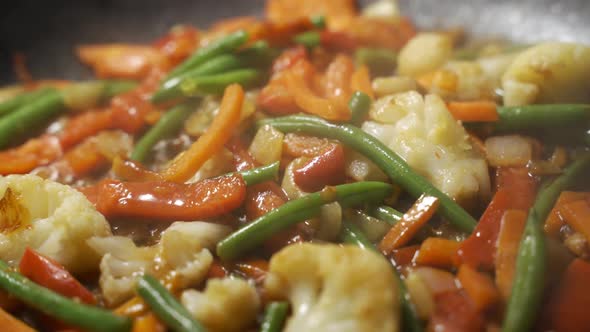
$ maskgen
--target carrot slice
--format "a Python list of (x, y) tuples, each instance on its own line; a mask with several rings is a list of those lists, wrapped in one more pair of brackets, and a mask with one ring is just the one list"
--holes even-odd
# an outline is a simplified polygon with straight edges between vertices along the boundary
[(500, 223), (500, 229), (497, 241), (497, 250), (495, 260), (495, 278), (496, 284), (504, 301), (508, 300), (511, 293), (515, 270), (518, 250), (526, 222), (527, 212), (520, 210), (509, 210), (504, 213)]
[(418, 265), (426, 265), (443, 268), (451, 268), (457, 265), (457, 251), (461, 242), (459, 242), (442, 238), (437, 238), (431, 237), (423, 241), (415, 260)]
[(354, 72), (351, 77), (351, 91), (360, 91), (368, 95), (371, 99), (375, 98), (374, 92), (372, 88), (370, 77), (370, 73), (368, 67), (365, 65), (360, 65)]
[(62, 155), (62, 149), (57, 138), (50, 136), (41, 136), (43, 137), (31, 139), (24, 144), (18, 147), (0, 152), (0, 175), (19, 174), (27, 173), (39, 166), (44, 165), (53, 161)]
[(173, 160), (169, 167), (161, 173), (166, 180), (176, 182), (183, 182), (191, 178), (199, 169), (215, 152), (220, 150), (229, 140), (233, 132), (238, 127), (244, 96), (244, 92), (241, 86), (236, 84), (232, 84), (225, 89), (219, 112), (207, 130), (197, 141), (192, 144), (190, 148)]
[(420, 248), (420, 245), (412, 245), (393, 250), (391, 254), (391, 257), (397, 267), (403, 267), (412, 264)]
[(79, 143), (85, 139), (98, 133), (103, 130), (110, 128), (112, 124), (112, 112), (109, 110), (103, 110), (99, 111), (93, 111), (87, 112), (72, 118), (67, 122), (63, 130), (58, 134), (59, 140), (63, 149), (67, 149)]
[(588, 284), (588, 277), (590, 274), (590, 263), (580, 259), (575, 259), (568, 267), (561, 281), (553, 293), (550, 300), (548, 307), (549, 318), (551, 322), (551, 330), (563, 332), (586, 331), (590, 331), (590, 315), (588, 315), (588, 309), (590, 306), (590, 288)]
[(436, 308), (429, 322), (428, 331), (463, 331), (468, 332), (485, 331), (485, 320), (483, 315), (475, 307), (474, 303), (464, 291), (458, 290), (453, 290), (435, 296), (435, 300)]
[(579, 200), (590, 198), (590, 193), (581, 192), (564, 191), (560, 195), (553, 208), (549, 214), (545, 222), (544, 229), (547, 234), (557, 238), (559, 234), (561, 227), (565, 225), (565, 223), (560, 213), (560, 209), (562, 205)]
[(266, 17), (273, 21), (280, 22), (288, 21), (303, 17), (307, 17), (315, 15), (323, 15), (327, 17), (342, 16), (357, 16), (357, 8), (355, 0), (324, 0), (320, 1), (314, 0), (301, 0), (297, 1), (287, 0), (267, 0), (265, 11)]
[(476, 308), (480, 311), (487, 309), (494, 305), (500, 299), (500, 295), (494, 284), (494, 283), (490, 277), (477, 271), (468, 265), (464, 264), (459, 269), (458, 278), (463, 288), (474, 303)]
[(576, 231), (580, 233), (585, 237), (588, 242), (590, 242), (590, 204), (585, 200), (579, 200), (573, 202), (567, 203), (560, 206), (559, 211), (563, 217), (566, 222)]
[(451, 102), (447, 104), (448, 109), (455, 119), (458, 120), (468, 122), (493, 122), (498, 120), (499, 116), (496, 110), (497, 105), (493, 102), (489, 101), (481, 100), (479, 101), (473, 101)]
[(148, 314), (135, 318), (133, 322), (133, 326), (131, 332), (165, 332), (166, 330), (165, 326), (158, 320), (154, 314), (150, 312)]
[(335, 57), (326, 70), (323, 77), (324, 97), (330, 99), (339, 101), (341, 103), (346, 104), (352, 95), (351, 84), (351, 78), (355, 70), (353, 60), (348, 56), (340, 54)]
[(83, 63), (92, 67), (98, 77), (105, 78), (124, 78), (135, 79), (142, 78), (148, 75), (151, 68), (159, 66), (167, 66), (167, 60), (158, 50), (150, 46), (122, 44), (99, 44), (95, 45), (83, 45), (78, 47), (76, 51), (78, 56)]
[(403, 215), (402, 219), (391, 228), (379, 244), (379, 248), (384, 254), (389, 255), (393, 250), (401, 247), (407, 244), (421, 228), (421, 227), (427, 223), (437, 210), (439, 203), (438, 198), (431, 196), (422, 195), (407, 212)]
[(36, 331), (24, 323), (14, 317), (5, 311), (0, 307), (0, 326), (2, 326), (2, 330), (6, 331), (17, 332), (33, 332)]

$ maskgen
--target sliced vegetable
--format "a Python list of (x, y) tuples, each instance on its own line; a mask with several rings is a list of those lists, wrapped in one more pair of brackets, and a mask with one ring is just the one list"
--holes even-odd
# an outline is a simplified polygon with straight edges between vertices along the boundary
[(128, 332), (131, 327), (131, 321), (129, 318), (118, 316), (106, 310), (93, 306), (85, 305), (62, 296), (46, 288), (36, 284), (16, 272), (11, 271), (10, 267), (4, 262), (0, 261), (0, 287), (9, 293), (31, 306), (66, 323), (83, 328), (88, 331), (97, 332)]
[(559, 210), (565, 221), (577, 232), (581, 233), (586, 239), (590, 244), (590, 204), (585, 200), (580, 200), (572, 202), (563, 204)]
[(327, 185), (335, 185), (345, 183), (345, 168), (344, 151), (341, 145), (335, 143), (332, 148), (323, 154), (313, 158), (303, 166), (293, 171), (293, 178), (296, 185), (306, 192), (314, 192), (320, 190)]
[(420, 265), (425, 265), (443, 268), (451, 268), (457, 265), (458, 260), (457, 251), (461, 242), (459, 242), (442, 238), (438, 238), (430, 237), (423, 241), (415, 258), (415, 262)]
[(158, 280), (152, 276), (146, 274), (139, 279), (137, 286), (137, 292), (148, 304), (160, 319), (175, 332), (205, 332), (206, 330), (202, 325), (193, 318), (190, 314)]
[(256, 168), (245, 170), (239, 172), (241, 175), (246, 185), (249, 186), (255, 185), (263, 182), (275, 179), (278, 177), (279, 167), (279, 162), (274, 162), (274, 163)]
[(496, 110), (497, 106), (494, 102), (482, 100), (483, 101), (455, 102), (451, 102), (447, 104), (447, 108), (456, 120), (467, 122), (491, 122), (498, 121), (500, 118)]
[(0, 307), (0, 325), (4, 330), (14, 332), (35, 332), (35, 330), (19, 320), (14, 317), (5, 311)]
[(396, 223), (388, 232), (379, 244), (379, 248), (384, 254), (389, 255), (393, 250), (398, 248), (407, 244), (420, 229), (423, 225), (427, 223), (434, 214), (440, 204), (438, 198), (432, 196), (422, 195), (402, 217), (399, 223)]
[(527, 216), (525, 211), (521, 210), (507, 210), (504, 214), (502, 218), (496, 246), (497, 248), (495, 258), (495, 278), (496, 284), (504, 301), (508, 300), (511, 294), (515, 271), (519, 244), (521, 240), (524, 229)]
[(464, 264), (459, 269), (457, 277), (463, 288), (474, 303), (476, 308), (480, 311), (484, 311), (497, 303), (500, 298), (500, 295), (494, 283), (490, 277), (476, 270), (468, 265)]
[(351, 111), (351, 116), (350, 123), (355, 125), (360, 126), (367, 116), (369, 112), (371, 105), (371, 99), (368, 95), (364, 93), (359, 91), (355, 91), (350, 99), (349, 103), (349, 107)]
[(21, 93), (14, 97), (0, 103), (0, 117), (4, 116), (21, 107), (35, 100), (40, 96), (45, 94), (51, 88), (44, 88), (30, 92)]
[(243, 254), (248, 250), (257, 246), (274, 234), (289, 227), (289, 226), (319, 214), (321, 206), (332, 202), (337, 201), (343, 206), (349, 206), (371, 201), (379, 201), (386, 197), (391, 191), (391, 185), (379, 182), (359, 182), (331, 187), (327, 187), (320, 192), (313, 193), (298, 199), (292, 200), (243, 227), (217, 244), (217, 254), (223, 260), (232, 260)]
[(183, 182), (191, 178), (206, 161), (228, 141), (238, 124), (243, 103), (244, 97), (244, 91), (238, 84), (232, 84), (226, 88), (220, 107), (219, 112), (205, 133), (197, 141), (192, 144), (190, 148), (181, 155), (172, 161), (168, 168), (162, 172), (162, 176), (168, 181)]
[(357, 64), (363, 64), (367, 66), (372, 73), (381, 74), (390, 74), (395, 68), (397, 64), (397, 54), (393, 51), (389, 49), (381, 48), (370, 48), (362, 47), (355, 50), (354, 58)]
[(590, 104), (542, 104), (540, 105), (514, 106), (501, 106), (497, 108), (499, 119), (494, 126), (495, 130), (500, 131), (516, 131), (530, 129), (579, 127), (581, 125), (588, 125), (590, 118)]

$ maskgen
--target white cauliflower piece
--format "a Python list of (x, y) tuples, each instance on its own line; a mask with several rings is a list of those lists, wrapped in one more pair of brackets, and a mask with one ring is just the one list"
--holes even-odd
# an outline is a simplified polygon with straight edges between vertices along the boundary
[(206, 327), (208, 331), (219, 332), (223, 332), (242, 331), (254, 323), (260, 306), (260, 301), (255, 288), (245, 280), (236, 278), (225, 278), (223, 279), (212, 279), (208, 281), (205, 290), (201, 292), (194, 290), (186, 290), (181, 296), (181, 302), (194, 317)]
[(452, 54), (453, 44), (451, 37), (447, 34), (426, 32), (418, 34), (409, 41), (402, 49), (399, 54), (398, 61), (398, 72), (400, 75), (414, 77), (433, 71), (445, 64)]
[(433, 95), (428, 95), (424, 98), (417, 91), (383, 97), (375, 102), (370, 112), (371, 121), (367, 121), (361, 126), (364, 131), (376, 137), (404, 159), (414, 170), (424, 176), (436, 187), (459, 202), (469, 202), (474, 198), (480, 197), (486, 199), (490, 194), (490, 183), (487, 164), (484, 157), (477, 153), (470, 143), (466, 131), (460, 123), (454, 119), (439, 96)]
[(111, 234), (110, 226), (105, 219), (86, 198), (83, 194), (68, 186), (32, 175), (11, 175), (0, 178), (0, 233), (0, 258), (14, 265), (18, 264), (26, 248), (30, 247), (42, 254), (51, 257), (63, 265), (73, 273), (84, 273), (96, 269), (100, 258), (86, 243), (87, 239), (93, 236), (107, 236)]
[(210, 250), (231, 231), (229, 227), (205, 222), (175, 222), (163, 232), (159, 243), (150, 247), (137, 247), (131, 239), (119, 236), (103, 237), (105, 238), (95, 237), (88, 240), (89, 245), (102, 256), (100, 267), (101, 273), (99, 282), (104, 298), (109, 305), (115, 305), (131, 297), (134, 293), (135, 283), (138, 276), (148, 273), (164, 277), (173, 277), (175, 285), (179, 290), (200, 282), (205, 278), (213, 259)]
[(503, 76), (502, 81), (502, 86), (504, 90), (504, 105), (523, 105), (535, 103), (581, 103), (590, 101), (590, 47), (574, 43), (548, 42), (530, 48), (519, 54)]
[(265, 281), (265, 290), (272, 298), (285, 298), (291, 302), (292, 314), (286, 325), (285, 332), (306, 331), (339, 332), (374, 331), (387, 332), (399, 330), (399, 303), (398, 286), (389, 263), (377, 253), (352, 246), (341, 246), (329, 244), (317, 244), (305, 243), (292, 245), (283, 249), (271, 258), (268, 275)]

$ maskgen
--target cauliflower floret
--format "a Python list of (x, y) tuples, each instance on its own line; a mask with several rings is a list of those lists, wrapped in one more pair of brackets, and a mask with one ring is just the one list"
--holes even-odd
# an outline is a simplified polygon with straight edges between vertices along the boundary
[(381, 98), (375, 102), (370, 112), (371, 121), (366, 121), (362, 126), (363, 130), (379, 139), (399, 155), (416, 171), (427, 178), (436, 187), (459, 202), (469, 202), (475, 197), (488, 198), (490, 191), (490, 182), (485, 158), (475, 151), (469, 141), (467, 133), (460, 123), (456, 121), (448, 111), (442, 99), (435, 95), (427, 95), (424, 99), (418, 92), (409, 92)]
[(430, 72), (440, 67), (449, 59), (452, 54), (453, 43), (450, 36), (442, 33), (419, 33), (409, 41), (399, 53), (398, 62), (398, 72), (400, 75), (414, 77)]
[(0, 258), (14, 265), (18, 264), (26, 247), (30, 247), (42, 254), (50, 257), (62, 264), (73, 273), (82, 273), (94, 270), (98, 264), (100, 257), (86, 244), (86, 240), (93, 236), (107, 236), (111, 234), (110, 226), (105, 219), (81, 193), (68, 186), (32, 175), (12, 175), (0, 178), (0, 235)]
[(268, 275), (265, 281), (265, 289), (272, 298), (288, 298), (293, 312), (286, 325), (285, 332), (297, 331), (320, 332), (372, 331), (388, 332), (399, 330), (399, 301), (398, 288), (390, 264), (379, 254), (353, 246), (341, 246), (329, 244), (316, 244), (307, 243), (287, 246), (271, 258)]
[(502, 86), (504, 90), (504, 105), (524, 105), (534, 103), (574, 103), (590, 101), (590, 47), (578, 44), (553, 42), (546, 42), (530, 48), (519, 55), (514, 61), (503, 76), (502, 81)]
[(181, 297), (181, 302), (194, 317), (206, 327), (208, 331), (223, 332), (242, 331), (254, 323), (260, 306), (260, 301), (255, 288), (245, 280), (239, 279), (223, 278), (225, 279), (212, 279), (208, 281), (205, 290), (201, 292), (194, 290), (188, 290), (184, 292)]
[(133, 295), (137, 277), (146, 273), (155, 274), (159, 276), (168, 276), (174, 278), (175, 287), (182, 289), (202, 281), (205, 277), (213, 260), (210, 250), (222, 239), (229, 234), (231, 228), (221, 225), (202, 222), (175, 222), (163, 232), (159, 243), (150, 247), (137, 247), (131, 239), (119, 236), (103, 237), (105, 238), (95, 237), (88, 240), (88, 244), (98, 253), (102, 256), (100, 267), (101, 272), (99, 283), (104, 297), (109, 305), (115, 305), (129, 298)]

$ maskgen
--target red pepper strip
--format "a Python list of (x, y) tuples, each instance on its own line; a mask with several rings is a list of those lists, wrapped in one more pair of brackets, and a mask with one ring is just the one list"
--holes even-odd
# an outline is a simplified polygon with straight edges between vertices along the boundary
[(341, 184), (345, 182), (345, 169), (344, 150), (340, 144), (334, 144), (332, 149), (329, 150), (323, 154), (315, 157), (302, 167), (294, 171), (294, 181), (301, 189), (307, 192), (313, 192), (321, 190), (324, 186)]
[(210, 267), (207, 275), (207, 279), (214, 278), (222, 278), (227, 277), (228, 273), (227, 269), (216, 260), (217, 261), (213, 261)]
[(530, 176), (525, 167), (519, 168), (499, 168), (497, 176), (497, 185), (498, 189), (492, 200), (485, 211), (472, 234), (462, 243), (458, 251), (459, 256), (463, 262), (477, 269), (481, 268), (490, 271), (494, 270), (494, 262), (496, 250), (496, 246), (502, 217), (507, 210), (516, 209), (528, 211), (532, 205), (534, 200), (536, 189), (536, 180)]
[(485, 331), (485, 321), (483, 315), (478, 312), (474, 304), (462, 290), (455, 291), (449, 291), (435, 295), (435, 310), (430, 319), (430, 325), (427, 330), (430, 331), (441, 331), (448, 332), (455, 331), (470, 332)]
[(63, 149), (66, 150), (77, 144), (78, 144), (88, 137), (96, 135), (101, 131), (111, 128), (113, 122), (112, 119), (112, 112), (109, 110), (102, 110), (98, 111), (90, 111), (69, 119), (64, 128), (58, 135), (60, 143)]
[(329, 49), (338, 50), (346, 52), (351, 52), (355, 50), (359, 45), (358, 41), (351, 35), (349, 33), (338, 31), (325, 30), (321, 32), (320, 37), (321, 45)]
[(588, 284), (588, 277), (590, 274), (590, 263), (581, 259), (575, 259), (568, 267), (561, 281), (553, 292), (547, 308), (548, 315), (551, 325), (547, 330), (552, 330), (561, 332), (590, 331), (590, 315), (588, 315), (588, 309), (590, 306), (590, 288)]
[(194, 52), (194, 50), (198, 47), (199, 37), (199, 31), (191, 26), (181, 26), (173, 29), (165, 36), (153, 43), (153, 45), (158, 51), (166, 56), (171, 64), (174, 66), (178, 64)]
[(76, 178), (79, 178), (99, 170), (103, 169), (108, 166), (109, 162), (104, 155), (98, 148), (96, 140), (88, 139), (66, 153), (63, 158), (54, 164), (55, 166), (63, 176), (72, 176)]
[(351, 80), (352, 76), (355, 71), (354, 61), (348, 56), (340, 54), (335, 57), (326, 70), (324, 76), (324, 97), (329, 99), (336, 100), (341, 103), (347, 104), (353, 91), (351, 89)]
[[(89, 199), (93, 199), (97, 210), (108, 218), (143, 218), (153, 220), (171, 221), (182, 220), (197, 220), (217, 217), (230, 212), (242, 204), (246, 196), (246, 187), (245, 183), (240, 175), (231, 175), (222, 177), (204, 180), (196, 183), (186, 184), (162, 181), (140, 182), (122, 182), (114, 180), (105, 180), (98, 184), (98, 196), (90, 195)], [(82, 188), (82, 193), (88, 190)]]
[(62, 150), (58, 141), (55, 137), (49, 136), (43, 136), (39, 138), (32, 139), (18, 147), (0, 152), (0, 175), (17, 174), (22, 174), (27, 173), (37, 167), (48, 163), (56, 159), (62, 155)]
[(19, 269), (20, 273), (38, 284), (54, 291), (69, 298), (78, 298), (82, 303), (92, 304), (96, 304), (96, 299), (92, 293), (87, 289), (77, 280), (60, 264), (52, 259), (42, 255), (27, 247), (19, 264)]

